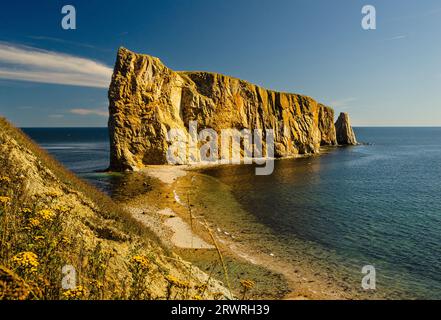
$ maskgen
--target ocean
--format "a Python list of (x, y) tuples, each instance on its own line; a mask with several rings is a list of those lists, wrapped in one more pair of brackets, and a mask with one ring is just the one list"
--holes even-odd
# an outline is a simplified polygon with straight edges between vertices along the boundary
[[(227, 231), (248, 227), (245, 239), (266, 238), (259, 244), (273, 254), (293, 261), (309, 261), (347, 287), (361, 286), (362, 268), (366, 265), (374, 265), (376, 272), (376, 290), (380, 296), (389, 298), (432, 299), (441, 299), (441, 128), (354, 128), (358, 140), (364, 144), (354, 147), (336, 148), (319, 156), (275, 161), (275, 172), (269, 176), (255, 176), (253, 167), (243, 165), (212, 168), (201, 171), (208, 181), (202, 196), (207, 201), (220, 201), (208, 197), (215, 194), (220, 186), (226, 186), (241, 210), (232, 210), (230, 205), (219, 206), (211, 218), (222, 224)], [(67, 167), (112, 196), (115, 184), (119, 184), (122, 177), (96, 172), (107, 168), (109, 161), (109, 142), (106, 128), (24, 128), (27, 134)]]

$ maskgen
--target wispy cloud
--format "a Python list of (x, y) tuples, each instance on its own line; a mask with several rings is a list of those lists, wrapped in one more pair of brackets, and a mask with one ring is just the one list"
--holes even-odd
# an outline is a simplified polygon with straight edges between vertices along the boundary
[(70, 113), (78, 115), (93, 115), (104, 116), (108, 116), (108, 111), (104, 109), (89, 109), (81, 108), (78, 108), (69, 110), (70, 112)]
[(42, 50), (35, 48), (22, 46), (6, 43), (0, 43), (0, 79), (16, 80), (56, 84), (91, 87), (104, 88), (108, 88), (113, 70), (109, 67), (93, 60), (74, 56), (56, 52)]
[(43, 36), (28, 36), (28, 38), (35, 40), (44, 41), (48, 41), (56, 43), (64, 44), (74, 46), (92, 49), (95, 50), (103, 51), (107, 52), (112, 50), (99, 47), (86, 43), (79, 42), (62, 39), (53, 37)]
[(347, 97), (349, 98), (344, 98), (335, 100), (330, 102), (330, 104), (332, 107), (341, 108), (349, 107), (353, 102), (357, 101), (357, 98), (353, 97)]
[(386, 39), (386, 41), (390, 41), (403, 39), (408, 38), (408, 35), (406, 34), (402, 34), (404, 35), (399, 35), (389, 38)]

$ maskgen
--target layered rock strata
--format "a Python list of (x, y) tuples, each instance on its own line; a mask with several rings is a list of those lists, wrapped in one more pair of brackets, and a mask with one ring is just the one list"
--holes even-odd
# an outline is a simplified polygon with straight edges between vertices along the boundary
[(188, 134), (190, 121), (196, 121), (199, 130), (210, 128), (219, 133), (223, 129), (251, 130), (263, 129), (264, 151), (266, 130), (270, 129), (274, 130), (274, 157), (284, 157), (302, 154), (318, 153), (323, 145), (337, 145), (337, 137), (334, 122), (334, 110), (306, 96), (268, 90), (242, 80), (220, 74), (205, 72), (177, 72), (168, 68), (157, 58), (147, 55), (138, 54), (120, 47), (109, 91), (109, 128), (111, 148), (110, 169), (118, 171), (139, 169), (148, 164), (164, 164), (168, 163), (167, 152), (172, 142), (167, 136), (171, 129), (176, 129)]

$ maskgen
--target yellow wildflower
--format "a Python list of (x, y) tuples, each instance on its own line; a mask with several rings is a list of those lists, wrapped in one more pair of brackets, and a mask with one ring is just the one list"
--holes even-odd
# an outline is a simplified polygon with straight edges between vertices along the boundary
[(11, 200), (11, 198), (9, 197), (4, 196), (0, 196), (0, 203), (3, 204), (8, 204)]
[(86, 290), (83, 286), (80, 285), (73, 289), (65, 290), (67, 291), (63, 292), (63, 296), (68, 299), (79, 299), (83, 298), (86, 294), (87, 291)]
[(169, 275), (165, 276), (165, 278), (169, 283), (171, 285), (175, 286), (179, 288), (188, 288), (190, 283), (182, 281), (175, 277), (171, 275)]
[(203, 298), (199, 295), (194, 295), (193, 298), (193, 300), (203, 300)]
[(93, 279), (91, 280), (90, 281), (90, 285), (96, 287), (98, 289), (102, 289), (104, 287), (103, 283), (97, 280)]
[(53, 221), (54, 217), (55, 217), (55, 213), (53, 211), (46, 209), (45, 209), (38, 212), (38, 216), (43, 220), (48, 222)]
[(49, 191), (45, 193), (46, 196), (54, 198), (60, 197), (62, 195), (61, 192), (55, 191)]
[(34, 228), (38, 228), (41, 224), (40, 220), (35, 218), (31, 218), (30, 220), (29, 218), (29, 225)]
[(146, 256), (142, 255), (136, 255), (131, 258), (131, 263), (138, 267), (142, 269), (150, 269), (150, 265), (148, 260)]
[(54, 208), (54, 210), (59, 212), (61, 213), (65, 213), (69, 211), (69, 208), (65, 206), (60, 205), (56, 205)]
[(12, 257), (12, 262), (14, 263), (20, 268), (27, 269), (25, 270), (33, 272), (37, 271), (37, 267), (39, 266), (38, 257), (35, 253), (31, 252), (22, 252)]

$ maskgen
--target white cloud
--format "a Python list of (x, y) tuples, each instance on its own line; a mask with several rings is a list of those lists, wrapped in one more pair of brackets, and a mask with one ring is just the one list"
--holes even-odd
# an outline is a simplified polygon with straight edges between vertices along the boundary
[(18, 80), (45, 83), (68, 85), (103, 88), (108, 88), (112, 73), (112, 69), (104, 64), (88, 59), (56, 52), (42, 50), (30, 47), (23, 47), (5, 43), (0, 43), (0, 79)]
[(78, 115), (93, 115), (104, 116), (108, 116), (108, 111), (104, 109), (93, 109), (75, 108), (77, 109), (72, 109), (71, 108), (70, 113)]
[(398, 40), (408, 38), (408, 35), (399, 35), (386, 39), (388, 41)]
[(54, 42), (62, 44), (80, 47), (96, 50), (100, 51), (104, 51), (106, 52), (113, 51), (110, 49), (106, 49), (95, 46), (90, 44), (72, 41), (67, 40), (53, 37), (41, 36), (29, 36), (29, 38), (34, 40), (50, 42)]

